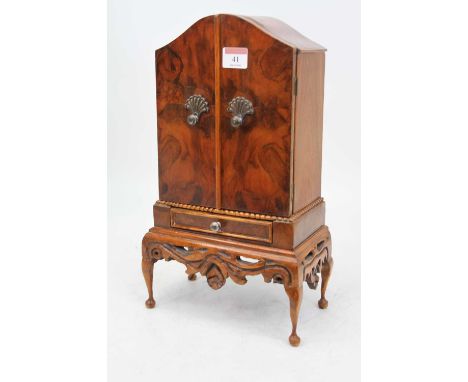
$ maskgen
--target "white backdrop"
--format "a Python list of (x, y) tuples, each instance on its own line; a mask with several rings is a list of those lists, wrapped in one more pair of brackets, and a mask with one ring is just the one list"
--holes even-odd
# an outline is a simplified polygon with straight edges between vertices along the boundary
[[(358, 381), (360, 372), (360, 6), (358, 0), (348, 1), (212, 1), (174, 2), (109, 0), (108, 11), (108, 190), (109, 381), (141, 381), (190, 378), (195, 381), (236, 380), (240, 379), (266, 381), (321, 378), (328, 381)], [(335, 266), (328, 292), (329, 309), (321, 312), (317, 306), (319, 292), (305, 289), (298, 330), (302, 342), (299, 348), (289, 346), (290, 325), (288, 299), (281, 286), (265, 284), (260, 278), (250, 278), (247, 285), (240, 287), (229, 281), (221, 290), (213, 292), (202, 278), (193, 283), (187, 281), (183, 266), (174, 262), (155, 264), (155, 295), (158, 307), (154, 310), (145, 309), (146, 290), (140, 268), (140, 240), (152, 224), (152, 206), (157, 197), (157, 165), (155, 96), (154, 50), (168, 43), (201, 17), (217, 13), (271, 16), (281, 19), (303, 34), (327, 48), (326, 62), (322, 193), (327, 203), (327, 222), (332, 232)]]

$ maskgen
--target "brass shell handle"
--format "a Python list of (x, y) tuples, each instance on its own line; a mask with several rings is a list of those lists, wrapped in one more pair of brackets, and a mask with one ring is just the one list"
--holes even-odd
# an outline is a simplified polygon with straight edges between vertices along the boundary
[(190, 126), (194, 126), (198, 122), (200, 114), (204, 113), (209, 111), (208, 103), (204, 97), (200, 95), (192, 95), (187, 99), (184, 107), (192, 113), (187, 116), (187, 122)]
[(210, 225), (210, 230), (215, 232), (219, 232), (221, 229), (221, 223), (216, 221), (217, 222), (212, 222)]
[(230, 101), (228, 106), (227, 111), (233, 114), (230, 121), (232, 128), (239, 128), (243, 123), (245, 115), (254, 115), (253, 103), (244, 97), (239, 96), (234, 98)]

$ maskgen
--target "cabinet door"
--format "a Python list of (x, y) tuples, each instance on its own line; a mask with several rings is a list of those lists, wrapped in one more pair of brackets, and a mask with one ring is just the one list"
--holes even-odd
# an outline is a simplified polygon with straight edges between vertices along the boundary
[[(223, 52), (223, 48), (247, 48), (247, 69), (223, 67), (229, 62), (222, 63), (220, 77), (220, 94), (221, 114), (220, 119), (221, 155), (221, 203), (223, 208), (227, 209), (282, 216), (289, 216), (291, 209), (291, 132), (294, 58), (295, 50), (291, 47), (284, 44), (245, 20), (234, 16), (222, 15), (220, 22), (220, 52), (224, 60), (235, 59), (236, 49)], [(228, 104), (234, 97), (244, 97), (253, 103), (254, 115), (246, 115), (242, 124), (238, 128), (231, 126), (232, 113), (227, 111)], [(240, 67), (244, 58), (239, 56)], [(241, 55), (245, 49), (236, 51)], [(226, 52), (234, 52), (227, 57)]]
[[(210, 16), (200, 20), (170, 44), (156, 51), (157, 114), (158, 134), (159, 193), (160, 200), (215, 207), (215, 141), (214, 94), (214, 17)], [(195, 95), (202, 96), (208, 104), (208, 111), (202, 112), (194, 126), (187, 123), (187, 116), (192, 113), (185, 107), (187, 99)]]

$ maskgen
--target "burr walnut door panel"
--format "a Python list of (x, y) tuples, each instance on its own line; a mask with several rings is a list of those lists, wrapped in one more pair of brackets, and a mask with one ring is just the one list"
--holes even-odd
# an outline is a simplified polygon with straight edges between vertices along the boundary
[[(215, 207), (215, 122), (214, 111), (215, 89), (214, 38), (214, 16), (201, 19), (193, 25), (183, 34), (166, 46), (156, 51), (157, 112), (158, 130), (159, 189), (160, 199), (174, 202)], [(208, 110), (200, 114), (197, 122), (192, 127), (186, 120), (190, 113), (185, 107), (186, 100), (192, 95), (200, 95), (208, 102)]]
[[(294, 56), (295, 52), (293, 48), (280, 42), (243, 19), (222, 14), (220, 22), (220, 54), (223, 55), (223, 48), (247, 48), (248, 56), (246, 69), (220, 67), (220, 95), (221, 113), (220, 117), (221, 161), (221, 203), (223, 208), (227, 209), (282, 216), (289, 216), (291, 209), (290, 195), (291, 191), (291, 121)], [(239, 127), (233, 127), (231, 123), (232, 113), (227, 111), (228, 103), (236, 97), (243, 97), (252, 102), (253, 115), (247, 114)]]

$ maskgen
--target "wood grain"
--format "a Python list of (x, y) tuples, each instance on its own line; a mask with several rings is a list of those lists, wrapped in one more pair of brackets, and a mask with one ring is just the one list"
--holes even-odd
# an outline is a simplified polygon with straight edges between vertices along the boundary
[(248, 70), (221, 68), (221, 103), (226, 106), (234, 97), (243, 96), (253, 103), (254, 115), (246, 117), (243, 125), (237, 129), (233, 128), (230, 123), (231, 114), (224, 107), (221, 111), (222, 208), (249, 212), (287, 216), (291, 213), (290, 196), (291, 124), (291, 109), (293, 74), (293, 59), (294, 49), (273, 38), (248, 22), (235, 16), (221, 15), (221, 47), (248, 47)]
[(221, 173), (222, 169), (221, 160), (221, 135), (220, 130), (221, 102), (220, 81), (221, 61), (220, 38), (221, 25), (220, 24), (220, 15), (215, 15), (215, 50), (214, 48), (215, 55), (215, 147), (216, 151), (215, 156), (216, 186), (216, 208), (221, 208), (222, 206), (221, 179)]
[[(229, 217), (225, 215), (211, 214), (195, 211), (190, 211), (176, 208), (171, 210), (171, 227), (180, 228), (203, 232), (211, 234), (264, 242), (268, 243), (272, 243), (272, 222), (234, 217)], [(220, 222), (221, 228), (219, 232), (213, 232), (210, 228), (210, 224), (214, 222)]]
[[(215, 207), (215, 128), (214, 105), (215, 100), (214, 55), (214, 17), (210, 16), (200, 20), (170, 44), (156, 51), (157, 112), (158, 128), (159, 192), (161, 199), (171, 201), (210, 206)], [(210, 108), (209, 112), (201, 114), (200, 119), (196, 125), (190, 126), (186, 123), (187, 110), (183, 107), (188, 96), (200, 94), (207, 100)]]
[(199, 273), (206, 278), (209, 286), (214, 289), (218, 289), (225, 285), (227, 279), (231, 278), (235, 283), (242, 285), (247, 282), (246, 276), (257, 275), (261, 274), (266, 282), (273, 282), (283, 284), (290, 303), (290, 314), (292, 329), (289, 339), (291, 346), (299, 346), (300, 338), (297, 333), (297, 327), (303, 291), (303, 283), (307, 282), (309, 286), (316, 287), (318, 278), (317, 274), (322, 273), (321, 297), (319, 301), (319, 307), (325, 309), (328, 305), (325, 296), (333, 262), (331, 255), (331, 238), (327, 227), (323, 226), (302, 244), (292, 251), (286, 251), (265, 246), (240, 244), (224, 238), (210, 238), (203, 234), (192, 233), (158, 227), (154, 227), (144, 236), (142, 244), (142, 269), (149, 296), (145, 303), (148, 308), (153, 308), (156, 304), (153, 293), (153, 264), (159, 260), (175, 260), (186, 266), (186, 272), (191, 280), (195, 279), (194, 274)]
[[(147, 307), (154, 308), (156, 304), (153, 291), (154, 265), (158, 260), (174, 260), (185, 265), (189, 281), (195, 281), (198, 273), (205, 277), (211, 289), (219, 289), (230, 279), (241, 285), (247, 283), (247, 276), (262, 275), (265, 280), (283, 284), (290, 303), (291, 332), (289, 339), (290, 345), (297, 346), (301, 343), (297, 331), (304, 283), (316, 290), (321, 277), (321, 296), (318, 304), (323, 310), (329, 305), (325, 296), (333, 266), (330, 232), (325, 224), (325, 206), (321, 193), (322, 120), (323, 111), (324, 48), (305, 37), (281, 21), (272, 18), (225, 15), (215, 15), (201, 19), (173, 41), (156, 51), (156, 77), (160, 200), (153, 206), (154, 226), (143, 238), (141, 266), (148, 292)], [(222, 47), (240, 47), (248, 49), (248, 69), (222, 69)], [(232, 113), (227, 111), (228, 104), (236, 97), (243, 97), (252, 102), (254, 113), (246, 116), (239, 128), (231, 126)], [(191, 115), (191, 125), (187, 123), (186, 99), (195, 95), (203, 96), (209, 107), (201, 115)]]
[(275, 18), (262, 16), (238, 16), (248, 21), (260, 29), (274, 38), (303, 52), (322, 51), (326, 51), (326, 48), (306, 37), (281, 20)]
[(324, 52), (313, 52), (311, 53), (299, 53), (297, 59), (297, 90), (294, 131), (294, 181), (293, 212), (296, 212), (316, 199), (321, 196), (322, 143), (323, 109), (324, 83)]

